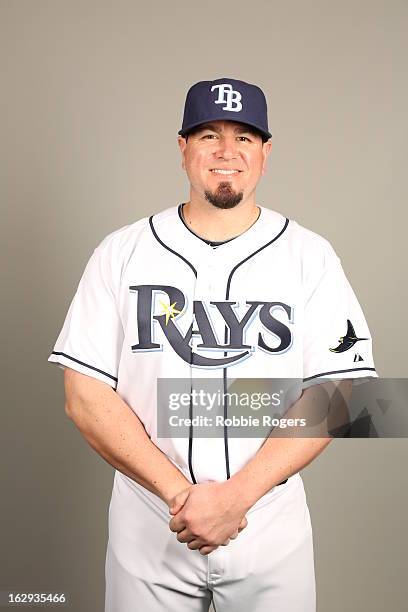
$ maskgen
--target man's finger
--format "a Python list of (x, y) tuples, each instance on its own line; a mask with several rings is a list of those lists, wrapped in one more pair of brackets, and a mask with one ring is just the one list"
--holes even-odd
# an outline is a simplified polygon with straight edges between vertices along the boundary
[(246, 517), (243, 517), (240, 524), (238, 528), (238, 532), (240, 532), (248, 525), (248, 521), (247, 521)]
[(186, 526), (185, 522), (181, 517), (177, 516), (174, 517), (173, 516), (169, 522), (169, 527), (171, 531), (175, 532), (179, 532), (184, 529), (186, 528)]
[(193, 535), (186, 529), (184, 529), (177, 533), (177, 540), (182, 543), (187, 543), (192, 541), (195, 539)]
[(218, 548), (218, 546), (204, 546), (200, 548), (199, 551), (201, 555), (207, 555)]
[(169, 507), (169, 513), (173, 515), (177, 514), (181, 509), (184, 505), (189, 495), (189, 489), (186, 489), (175, 496), (171, 501)]
[(203, 542), (198, 539), (194, 539), (187, 543), (187, 547), (192, 550), (197, 550), (203, 547)]

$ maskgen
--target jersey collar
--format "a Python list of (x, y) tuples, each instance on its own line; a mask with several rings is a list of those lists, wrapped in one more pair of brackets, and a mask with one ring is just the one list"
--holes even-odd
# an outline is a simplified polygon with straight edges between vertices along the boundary
[(187, 228), (180, 216), (181, 203), (158, 213), (149, 218), (154, 231), (156, 240), (168, 249), (177, 253), (192, 264), (197, 269), (203, 267), (209, 259), (218, 261), (224, 265), (236, 265), (259, 250), (280, 239), (284, 236), (289, 220), (277, 212), (259, 205), (261, 212), (256, 222), (244, 232), (230, 241), (213, 248)]

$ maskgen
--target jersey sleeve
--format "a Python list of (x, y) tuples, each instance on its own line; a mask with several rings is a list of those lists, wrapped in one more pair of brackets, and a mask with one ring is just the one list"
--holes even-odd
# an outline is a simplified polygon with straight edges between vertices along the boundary
[(373, 360), (372, 338), (361, 307), (341, 265), (341, 261), (327, 240), (323, 249), (323, 262), (315, 266), (305, 294), (304, 314), (305, 318), (303, 344), (304, 380), (305, 386), (318, 382), (318, 378), (353, 378), (378, 377)]
[(68, 310), (64, 323), (48, 360), (57, 364), (62, 368), (68, 367), (107, 383), (116, 390), (118, 380), (118, 373), (120, 357), (124, 339), (124, 333), (118, 306), (118, 284), (112, 271), (114, 264), (107, 240), (105, 238), (94, 250), (86, 266)]

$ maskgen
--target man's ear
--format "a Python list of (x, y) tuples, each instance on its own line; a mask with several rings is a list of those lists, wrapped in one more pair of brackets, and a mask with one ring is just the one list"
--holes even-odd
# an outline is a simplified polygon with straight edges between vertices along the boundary
[(178, 139), (178, 144), (181, 152), (182, 154), (182, 167), (185, 171), (185, 163), (184, 154), (187, 144), (187, 143), (186, 139), (182, 136), (179, 135), (177, 141)]
[(272, 149), (272, 144), (271, 140), (266, 141), (268, 142), (263, 143), (263, 154), (264, 156), (262, 170), (262, 174), (265, 174), (266, 170), (266, 162), (269, 155)]

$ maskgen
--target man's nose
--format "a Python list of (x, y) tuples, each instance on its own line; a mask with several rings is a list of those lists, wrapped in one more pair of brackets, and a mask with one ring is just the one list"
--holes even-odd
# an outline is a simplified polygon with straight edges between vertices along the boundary
[(230, 136), (232, 137), (226, 136), (228, 137), (221, 137), (217, 143), (216, 154), (225, 158), (228, 159), (236, 157), (238, 154), (238, 143), (235, 136)]

